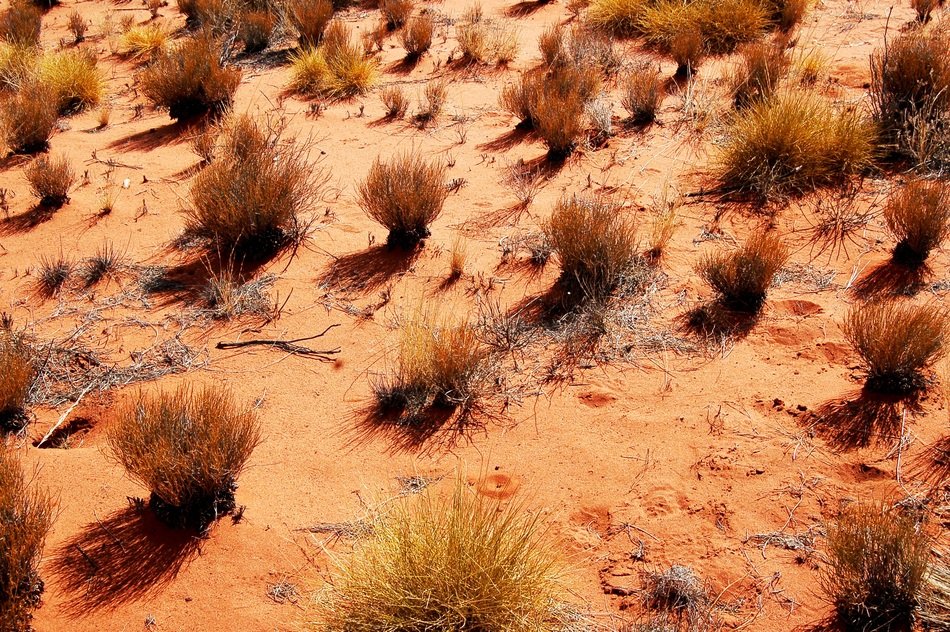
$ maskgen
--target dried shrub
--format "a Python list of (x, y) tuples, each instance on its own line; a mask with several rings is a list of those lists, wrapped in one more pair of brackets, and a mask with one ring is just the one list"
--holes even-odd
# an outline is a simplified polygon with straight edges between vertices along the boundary
[(55, 96), (59, 111), (63, 113), (79, 111), (95, 106), (100, 102), (104, 88), (102, 76), (97, 68), (94, 55), (82, 50), (64, 50), (46, 54), (39, 58), (36, 70), (36, 81), (49, 87)]
[(405, 153), (394, 157), (391, 161), (383, 163), (378, 157), (371, 166), (368, 175), (358, 188), (358, 203), (367, 215), (389, 230), (387, 242), (391, 247), (414, 248), (430, 234), (429, 226), (441, 213), (448, 191), (445, 180), (445, 166), (439, 163), (428, 163), (419, 154)]
[(694, 32), (699, 34), (704, 52), (710, 54), (724, 54), (733, 52), (740, 44), (757, 40), (768, 26), (768, 17), (762, 4), (756, 0), (724, 0), (720, 1), (702, 0), (684, 4), (675, 0), (661, 0), (643, 10), (638, 26), (649, 44), (664, 53), (672, 53), (676, 38), (683, 33)]
[(33, 82), (26, 85), (11, 99), (0, 105), (0, 121), (6, 146), (15, 153), (32, 153), (45, 150), (56, 126), (59, 113), (57, 95), (47, 86)]
[(25, 424), (25, 413), (28, 399), (36, 373), (32, 348), (25, 342), (20, 334), (13, 331), (10, 323), (4, 321), (0, 326), (0, 432), (17, 431), (21, 430)]
[(565, 85), (546, 81), (529, 104), (530, 121), (538, 135), (544, 142), (548, 149), (548, 157), (552, 160), (562, 160), (571, 154), (585, 134), (587, 128), (585, 107), (586, 101), (576, 85), (565, 90)]
[(548, 628), (558, 615), (557, 608), (562, 598), (558, 562), (542, 538), (544, 530), (535, 515), (523, 512), (518, 504), (485, 499), (459, 481), (451, 495), (440, 500), (431, 491), (414, 500), (396, 504), (375, 522), (371, 538), (357, 544), (352, 556), (343, 562), (325, 598), (319, 602), (317, 629), (323, 632), (399, 632), (412, 629), (433, 630), (529, 632)]
[(679, 211), (683, 204), (683, 199), (682, 195), (672, 193), (671, 189), (667, 185), (659, 197), (654, 200), (653, 209), (655, 214), (652, 222), (646, 254), (651, 260), (655, 262), (661, 259), (679, 223)]
[(219, 36), (224, 36), (233, 31), (233, 26), (237, 23), (240, 3), (234, 0), (178, 0), (178, 8), (187, 18), (188, 23), (193, 26), (200, 26), (204, 31)]
[(414, 5), (414, 0), (380, 0), (379, 7), (388, 29), (393, 30), (400, 28), (405, 25), (413, 11)]
[(881, 130), (884, 142), (892, 156), (913, 161), (916, 165), (936, 170), (950, 164), (950, 143), (946, 140), (950, 125), (950, 58), (945, 52), (950, 49), (950, 28), (916, 29), (904, 33), (873, 54), (871, 60), (871, 99), (874, 118)]
[(501, 64), (509, 62), (516, 56), (518, 48), (517, 31), (505, 24), (492, 21), (485, 18), (480, 5), (476, 5), (466, 12), (456, 26), (456, 38), (463, 57), (473, 63), (481, 64), (496, 63)]
[(648, 124), (654, 121), (660, 104), (664, 95), (663, 82), (658, 69), (652, 64), (647, 63), (636, 67), (623, 79), (621, 104), (628, 112), (631, 122), (638, 125)]
[(0, 443), (0, 630), (15, 632), (30, 630), (32, 611), (39, 606), (44, 587), (39, 571), (45, 540), (54, 519), (55, 503), (48, 492), (39, 488), (24, 471), (19, 457), (13, 447)]
[(124, 32), (120, 39), (118, 48), (121, 55), (136, 61), (149, 62), (157, 58), (166, 51), (170, 34), (162, 24), (156, 23), (141, 25), (136, 25)]
[(81, 265), (79, 273), (86, 287), (92, 287), (103, 279), (117, 277), (126, 265), (125, 255), (114, 248), (111, 242), (107, 242), (98, 248), (94, 255), (84, 260)]
[(74, 42), (78, 44), (85, 40), (85, 35), (88, 30), (88, 23), (77, 10), (70, 14), (67, 24), (68, 30), (73, 34)]
[(225, 124), (218, 151), (212, 162), (196, 176), (191, 188), (191, 206), (185, 211), (188, 228), (195, 234), (212, 241), (220, 252), (233, 256), (238, 254), (253, 258), (265, 258), (283, 246), (301, 239), (306, 231), (301, 216), (309, 209), (325, 180), (323, 172), (315, 169), (306, 161), (307, 145), (281, 142), (281, 127), (268, 122), (265, 126), (242, 114)]
[(464, 272), (467, 259), (467, 242), (459, 235), (453, 242), (450, 252), (450, 263), (449, 267), (451, 279), (459, 279)]
[(241, 14), (238, 37), (244, 44), (244, 50), (248, 53), (258, 52), (266, 49), (271, 40), (276, 22), (273, 14), (269, 11), (246, 11)]
[(724, 186), (732, 190), (765, 198), (806, 192), (817, 187), (837, 183), (868, 168), (872, 164), (875, 154), (876, 128), (855, 110), (838, 110), (822, 98), (809, 92), (778, 92), (773, 98), (752, 104), (737, 115), (727, 129), (727, 136), (718, 160), (718, 177)]
[(380, 98), (386, 110), (386, 116), (389, 118), (402, 118), (407, 112), (409, 105), (409, 99), (402, 88), (398, 86), (390, 86), (383, 89), (380, 94)]
[(938, 247), (950, 234), (950, 186), (940, 181), (914, 180), (902, 187), (889, 198), (883, 214), (887, 229), (898, 242), (893, 252), (894, 260), (905, 265), (914, 266), (922, 266), (932, 250)]
[(813, 0), (765, 0), (763, 4), (769, 12), (772, 23), (782, 32), (789, 32), (801, 23), (807, 13), (812, 1)]
[(170, 117), (174, 119), (183, 119), (208, 113), (216, 115), (230, 108), (233, 98), (241, 79), (241, 71), (235, 68), (227, 68), (221, 65), (218, 43), (206, 33), (187, 39), (161, 56), (139, 75), (142, 92), (157, 107), (168, 110)]
[(829, 563), (820, 576), (821, 587), (835, 608), (839, 622), (845, 631), (897, 629), (911, 629), (925, 587), (930, 553), (930, 540), (912, 519), (896, 510), (875, 503), (850, 505), (827, 529), (827, 555)]
[(353, 42), (349, 28), (341, 21), (334, 19), (326, 29), (322, 43), (317, 49), (307, 48), (292, 55), (290, 60), (292, 77), (291, 88), (296, 92), (308, 95), (336, 98), (344, 98), (366, 93), (376, 81), (379, 73), (377, 60), (365, 55), (361, 47)]
[(617, 286), (634, 261), (637, 247), (636, 231), (631, 220), (623, 216), (620, 206), (606, 198), (576, 197), (561, 198), (543, 229), (547, 240), (558, 257), (561, 269), (560, 283), (566, 294), (574, 301), (599, 300), (609, 295)]
[(668, 613), (681, 625), (673, 625), (673, 629), (694, 629), (702, 618), (710, 603), (710, 597), (701, 579), (691, 568), (681, 565), (672, 565), (668, 570), (649, 572), (643, 576), (644, 588), (643, 600), (646, 606), (653, 610)]
[(298, 33), (301, 47), (308, 48), (316, 48), (323, 38), (324, 33), (334, 15), (334, 6), (331, 0), (290, 0), (288, 7), (288, 17)]
[(8, 89), (12, 91), (18, 91), (35, 78), (35, 70), (37, 59), (37, 51), (34, 47), (28, 46), (13, 45), (2, 42), (0, 46), (0, 89)]
[(42, 16), (41, 10), (28, 0), (14, 0), (10, 5), (0, 16), (0, 39), (14, 46), (34, 47), (39, 44)]
[(430, 14), (424, 13), (409, 20), (401, 34), (401, 42), (403, 47), (406, 51), (406, 58), (412, 60), (417, 59), (427, 52), (431, 46), (434, 29), (434, 21)]
[(788, 250), (777, 235), (767, 232), (758, 232), (749, 237), (741, 247), (733, 251), (705, 255), (700, 261), (696, 270), (700, 277), (713, 289), (724, 306), (737, 312), (757, 313), (764, 304), (768, 289), (776, 273), (781, 269), (788, 257)]
[(42, 256), (36, 273), (36, 289), (40, 295), (46, 298), (52, 297), (59, 293), (72, 276), (75, 267), (73, 262), (62, 254), (52, 257)]
[(424, 104), (416, 118), (422, 123), (428, 123), (438, 118), (444, 109), (448, 96), (448, 83), (444, 78), (428, 82), (425, 87), (423, 92)]
[(734, 102), (739, 107), (744, 107), (756, 102), (770, 98), (775, 92), (781, 80), (787, 73), (790, 61), (784, 45), (779, 42), (766, 42), (762, 41), (745, 45), (741, 48), (739, 64), (731, 76), (730, 80)]
[(150, 395), (142, 393), (120, 410), (108, 433), (108, 444), (112, 455), (125, 469), (129, 476), (150, 490), (150, 505), (157, 517), (173, 527), (205, 532), (220, 517), (231, 513), (235, 508), (235, 493), (238, 477), (261, 437), (257, 415), (253, 410), (240, 408), (229, 391), (216, 387), (192, 388), (184, 385), (173, 392)]
[(931, 19), (931, 15), (934, 10), (944, 5), (944, 0), (911, 0), (910, 3), (911, 7), (916, 11), (918, 23), (919, 22), (923, 24), (929, 22)]
[(926, 385), (924, 370), (946, 354), (946, 338), (949, 331), (946, 309), (935, 305), (917, 305), (908, 303), (881, 301), (856, 306), (848, 313), (842, 326), (843, 332), (861, 359), (867, 389), (874, 392), (905, 395), (921, 389)]
[(64, 155), (57, 160), (45, 155), (37, 158), (27, 167), (25, 174), (32, 192), (42, 205), (49, 208), (58, 208), (68, 201), (68, 191), (75, 182), (75, 174), (68, 159)]

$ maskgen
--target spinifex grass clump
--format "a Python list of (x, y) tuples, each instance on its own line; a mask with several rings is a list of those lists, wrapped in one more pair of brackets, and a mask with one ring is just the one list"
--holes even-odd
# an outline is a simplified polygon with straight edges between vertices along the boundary
[(237, 479), (260, 439), (260, 429), (256, 412), (239, 407), (229, 392), (218, 387), (191, 388), (183, 386), (172, 392), (152, 395), (140, 394), (120, 411), (108, 434), (108, 442), (112, 455), (126, 470), (130, 476), (150, 490), (149, 504), (157, 517), (170, 526), (205, 532), (217, 519), (234, 511)]
[(773, 233), (762, 232), (751, 235), (738, 250), (704, 255), (697, 267), (698, 274), (716, 293), (723, 306), (738, 312), (749, 313), (757, 313), (765, 303), (767, 291), (776, 273), (781, 269), (788, 257), (788, 250), (778, 236)]
[(534, 632), (555, 628), (561, 594), (558, 562), (542, 538), (544, 530), (537, 517), (524, 513), (518, 505), (484, 499), (459, 481), (452, 496), (440, 499), (433, 492), (392, 506), (375, 522), (371, 537), (358, 543), (351, 557), (342, 561), (330, 589), (319, 603), (314, 629), (324, 632), (418, 632), (429, 630), (461, 632)]
[(45, 85), (30, 81), (18, 90), (15, 95), (0, 106), (0, 128), (6, 148), (16, 153), (34, 153), (47, 148), (58, 119), (58, 99), (54, 91)]
[(64, 50), (45, 54), (39, 58), (36, 70), (36, 82), (46, 86), (54, 93), (60, 113), (74, 112), (93, 107), (100, 102), (104, 88), (102, 76), (96, 66), (95, 56), (82, 50)]
[(212, 162), (196, 176), (191, 189), (192, 204), (185, 212), (189, 229), (195, 234), (211, 241), (221, 253), (229, 257), (266, 258), (287, 244), (302, 238), (305, 231), (301, 217), (314, 201), (324, 180), (322, 171), (311, 166), (306, 159), (307, 145), (282, 142), (280, 126), (258, 123), (247, 115), (240, 115), (225, 124)]
[(291, 89), (304, 95), (336, 98), (344, 98), (364, 94), (371, 88), (378, 78), (378, 61), (366, 55), (361, 47), (353, 41), (350, 29), (341, 20), (333, 20), (325, 30), (320, 46), (316, 48), (307, 47), (292, 54), (290, 60), (292, 77), (291, 82)]
[(414, 248), (430, 235), (429, 226), (441, 213), (448, 191), (445, 180), (445, 166), (439, 163), (428, 163), (419, 154), (409, 153), (395, 156), (390, 162), (383, 162), (377, 158), (371, 166), (368, 175), (358, 189), (358, 201), (360, 206), (370, 217), (389, 229), (387, 245), (407, 249)]
[(926, 586), (931, 542), (911, 518), (894, 509), (875, 504), (857, 504), (847, 508), (836, 521), (827, 527), (827, 553), (829, 564), (820, 577), (821, 586), (835, 608), (841, 628), (850, 632), (872, 630), (911, 630)]
[(926, 386), (925, 370), (946, 354), (947, 336), (950, 332), (946, 309), (936, 305), (920, 305), (891, 301), (869, 303), (855, 306), (848, 314), (842, 326), (845, 335), (861, 359), (866, 378), (865, 388), (874, 392), (902, 395), (910, 394)]
[(54, 502), (46, 492), (36, 488), (28, 479), (24, 472), (18, 456), (12, 447), (0, 441), (0, 632), (22, 632), (29, 629), (33, 611), (39, 604), (45, 586), (38, 572), (45, 539), (53, 521)]
[(553, 250), (557, 255), (562, 271), (560, 281), (563, 289), (573, 302), (603, 299), (615, 289), (634, 261), (637, 244), (635, 229), (630, 219), (625, 217), (620, 206), (605, 198), (583, 197), (570, 197), (559, 201), (544, 228), (544, 233)]
[(887, 229), (897, 241), (893, 254), (894, 261), (914, 267), (923, 265), (932, 250), (938, 247), (950, 234), (950, 186), (940, 181), (917, 180), (909, 183), (894, 193), (888, 200), (883, 213)]
[(59, 208), (68, 201), (68, 193), (75, 180), (75, 174), (68, 159), (64, 156), (56, 159), (44, 155), (37, 158), (27, 167), (25, 175), (33, 193), (38, 199), (41, 205), (51, 209)]
[(12, 327), (5, 320), (0, 326), (0, 433), (10, 431), (18, 431), (22, 429), (26, 420), (25, 414), (27, 402), (36, 374), (36, 367), (31, 347), (26, 344), (19, 333), (12, 331)]

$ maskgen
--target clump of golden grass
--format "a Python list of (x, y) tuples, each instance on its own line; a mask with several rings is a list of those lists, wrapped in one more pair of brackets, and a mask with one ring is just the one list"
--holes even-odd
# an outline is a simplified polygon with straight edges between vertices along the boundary
[(764, 198), (805, 192), (814, 188), (839, 182), (868, 168), (875, 155), (876, 128), (856, 110), (838, 110), (819, 96), (807, 92), (781, 91), (771, 98), (752, 104), (737, 115), (727, 129), (727, 136), (719, 157), (718, 176), (724, 187), (745, 194), (750, 194)]
[(4, 42), (0, 44), (0, 88), (16, 91), (20, 90), (26, 83), (34, 78), (37, 55), (37, 49), (31, 46), (13, 45)]
[(752, 103), (770, 98), (775, 92), (780, 82), (787, 72), (790, 60), (783, 43), (759, 41), (741, 47), (739, 64), (732, 74), (730, 80), (734, 102), (739, 107), (744, 107)]
[(133, 60), (146, 62), (154, 60), (166, 51), (170, 34), (164, 25), (156, 22), (134, 26), (123, 33), (119, 41), (118, 49), (120, 54)]
[(654, 200), (653, 208), (654, 212), (646, 255), (653, 261), (657, 261), (661, 258), (673, 236), (679, 221), (679, 210), (683, 203), (683, 196), (675, 194), (669, 186), (665, 186), (660, 196)]
[(640, 33), (640, 20), (645, 9), (651, 4), (649, 0), (592, 0), (586, 15), (586, 21), (591, 27), (620, 36), (631, 36)]
[(150, 506), (158, 517), (171, 526), (204, 532), (220, 517), (231, 513), (235, 508), (235, 492), (239, 475), (261, 438), (259, 422), (255, 411), (239, 407), (230, 392), (220, 387), (193, 388), (183, 385), (174, 391), (150, 395), (140, 393), (120, 410), (108, 431), (108, 444), (112, 455), (125, 469), (129, 476), (150, 490)]
[(46, 54), (39, 58), (36, 70), (36, 81), (49, 87), (54, 92), (61, 113), (82, 110), (97, 105), (100, 101), (104, 90), (102, 76), (96, 66), (95, 56), (81, 50), (63, 50)]
[(6, 146), (15, 153), (32, 153), (46, 149), (50, 138), (55, 128), (59, 113), (57, 95), (48, 87), (33, 81), (23, 86), (12, 99), (5, 102), (0, 107), (0, 124)]
[(68, 202), (68, 192), (75, 181), (75, 174), (68, 159), (64, 156), (57, 159), (44, 155), (35, 159), (27, 168), (25, 174), (32, 192), (42, 205), (49, 208), (57, 208)]
[(506, 24), (492, 21), (485, 18), (480, 5), (476, 5), (466, 12), (456, 26), (456, 38), (463, 57), (471, 62), (481, 64), (495, 63), (502, 64), (510, 62), (516, 56), (518, 49), (517, 31)]
[(431, 47), (434, 28), (434, 21), (431, 15), (427, 13), (423, 13), (410, 19), (401, 32), (401, 42), (406, 52), (406, 58), (410, 60), (415, 60), (422, 56)]
[(768, 289), (775, 275), (783, 266), (789, 255), (787, 248), (778, 236), (769, 232), (757, 232), (748, 238), (741, 247), (733, 251), (707, 254), (701, 259), (696, 270), (700, 277), (715, 291), (722, 304), (732, 310), (745, 313), (757, 313), (765, 302)]
[(85, 35), (88, 30), (89, 24), (78, 11), (75, 11), (70, 14), (67, 24), (68, 29), (73, 35), (74, 43), (78, 44), (85, 40)]
[(409, 106), (409, 99), (402, 88), (398, 86), (390, 86), (383, 89), (380, 93), (380, 98), (386, 110), (386, 116), (393, 119), (405, 116)]
[(378, 61), (365, 55), (361, 47), (352, 40), (349, 28), (341, 20), (333, 20), (325, 30), (322, 43), (317, 49), (307, 48), (292, 55), (290, 60), (292, 77), (291, 88), (295, 91), (303, 94), (336, 98), (343, 98), (363, 94), (369, 90), (378, 78)]
[(0, 16), (0, 39), (14, 46), (33, 47), (38, 46), (43, 12), (28, 0), (14, 0), (10, 5)]
[(419, 154), (405, 153), (394, 157), (388, 162), (382, 162), (378, 157), (371, 166), (368, 175), (358, 188), (358, 203), (367, 215), (387, 228), (389, 232), (387, 242), (390, 246), (410, 249), (415, 247), (430, 234), (429, 226), (441, 213), (448, 191), (445, 180), (445, 166), (440, 163), (428, 163)]
[(794, 74), (802, 86), (810, 86), (814, 85), (827, 75), (830, 59), (820, 48), (813, 48), (806, 50), (801, 50), (794, 58), (793, 62)]
[(191, 188), (191, 205), (185, 212), (188, 227), (193, 233), (212, 241), (220, 252), (254, 258), (267, 256), (287, 244), (301, 239), (305, 232), (302, 216), (310, 207), (324, 181), (322, 172), (313, 168), (306, 160), (306, 145), (281, 143), (281, 129), (272, 125), (262, 125), (245, 114), (232, 119), (224, 126), (218, 150), (213, 156), (214, 160), (196, 176)]
[(185, 40), (159, 57), (139, 75), (142, 93), (157, 107), (168, 110), (170, 117), (174, 119), (183, 119), (208, 113), (216, 115), (230, 108), (233, 98), (241, 79), (241, 70), (234, 68), (227, 68), (221, 65), (218, 44), (210, 35), (203, 34)]
[(950, 163), (950, 143), (946, 139), (947, 129), (950, 129), (950, 59), (945, 52), (950, 49), (950, 28), (916, 29), (905, 32), (872, 55), (871, 64), (871, 97), (874, 116), (890, 152), (897, 157), (911, 160), (918, 165), (937, 169)]
[(882, 301), (855, 306), (848, 314), (842, 326), (845, 335), (861, 359), (866, 379), (866, 388), (875, 392), (899, 394), (904, 395), (921, 389), (927, 384), (923, 371), (946, 354), (947, 336), (950, 331), (945, 308), (935, 305), (918, 305), (900, 302)]
[(325, 632), (403, 632), (407, 630), (430, 630), (531, 632), (551, 627), (561, 598), (559, 563), (542, 539), (544, 529), (536, 516), (524, 512), (519, 505), (484, 499), (459, 480), (451, 496), (440, 498), (433, 492), (392, 506), (376, 521), (370, 538), (358, 543), (351, 557), (341, 563), (330, 589), (318, 606), (315, 629)]
[(642, 125), (653, 122), (656, 118), (657, 111), (664, 95), (664, 87), (659, 71), (653, 64), (645, 63), (634, 68), (623, 80), (621, 103), (630, 116), (630, 121), (635, 124)]
[(314, 48), (320, 44), (326, 29), (333, 17), (334, 11), (334, 6), (331, 0), (291, 0), (288, 5), (288, 17), (298, 33), (301, 47), (308, 48)]
[(55, 502), (46, 491), (37, 487), (25, 473), (19, 457), (13, 447), (0, 442), (0, 630), (15, 632), (29, 630), (33, 610), (39, 606), (44, 584), (39, 575), (39, 566), (42, 558), (44, 543), (54, 518)]
[(12, 330), (12, 325), (5, 320), (0, 326), (0, 431), (20, 430), (29, 395), (36, 373), (36, 369), (31, 348), (23, 340), (20, 334)]
[(449, 267), (450, 273), (450, 279), (459, 279), (464, 272), (467, 259), (467, 251), (468, 253), (467, 242), (460, 234), (453, 242), (449, 255), (450, 259)]
[(821, 587), (835, 608), (839, 622), (846, 631), (911, 628), (926, 585), (930, 552), (930, 539), (911, 518), (892, 508), (874, 503), (862, 503), (849, 506), (827, 529), (827, 556), (830, 562), (820, 576)]
[(579, 24), (567, 29), (560, 25), (554, 25), (543, 32), (539, 38), (539, 47), (545, 66), (552, 70), (568, 64), (577, 67), (595, 67), (608, 75), (613, 74), (623, 64), (614, 49), (611, 37), (584, 24)]
[(380, 0), (379, 5), (380, 10), (385, 20), (388, 29), (393, 30), (400, 28), (405, 25), (413, 11), (414, 5), (414, 0)]
[(950, 234), (950, 186), (940, 181), (914, 180), (897, 190), (888, 200), (883, 213), (887, 229), (898, 242), (893, 252), (894, 261), (913, 266), (923, 265), (932, 250), (938, 247)]
[(623, 215), (620, 206), (607, 198), (574, 196), (560, 199), (543, 228), (547, 241), (558, 258), (561, 269), (560, 285), (573, 302), (604, 299), (615, 289), (634, 261), (637, 244), (636, 231), (631, 220)]
[(238, 32), (238, 38), (243, 42), (245, 52), (250, 53), (258, 52), (266, 49), (270, 42), (276, 22), (274, 15), (269, 11), (246, 11), (241, 14)]

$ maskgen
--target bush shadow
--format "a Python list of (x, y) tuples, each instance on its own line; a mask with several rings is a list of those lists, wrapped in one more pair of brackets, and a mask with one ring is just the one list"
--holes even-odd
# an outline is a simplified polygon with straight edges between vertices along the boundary
[(525, 127), (520, 124), (505, 132), (496, 138), (477, 145), (477, 149), (486, 151), (497, 152), (508, 151), (536, 135), (530, 127)]
[(411, 412), (404, 410), (388, 410), (371, 401), (353, 416), (355, 430), (351, 430), (351, 441), (355, 449), (380, 438), (388, 444), (387, 452), (391, 454), (411, 452), (424, 454), (448, 450), (455, 446), (472, 430), (482, 425), (474, 423), (470, 412), (454, 408), (428, 405), (421, 410)]
[(108, 148), (121, 151), (136, 151), (147, 152), (167, 145), (185, 143), (191, 131), (204, 125), (206, 120), (202, 117), (192, 119), (179, 121), (132, 134), (109, 143)]
[(58, 209), (49, 206), (37, 205), (27, 211), (19, 214), (7, 217), (0, 221), (0, 235), (12, 235), (29, 232), (38, 226), (52, 219)]
[(927, 265), (909, 266), (891, 260), (878, 264), (852, 285), (853, 294), (863, 300), (899, 296), (912, 296), (918, 293), (923, 287), (925, 279), (929, 277), (931, 271)]
[(189, 561), (198, 553), (201, 540), (190, 533), (172, 530), (162, 524), (141, 504), (135, 504), (104, 519), (88, 524), (58, 548), (50, 562), (58, 590), (66, 594), (64, 608), (71, 617), (81, 617), (93, 610), (113, 609), (124, 603), (145, 597), (161, 589), (172, 581)]
[(377, 245), (365, 250), (336, 258), (319, 277), (318, 284), (346, 292), (367, 293), (377, 290), (385, 285), (394, 277), (404, 274), (409, 271), (419, 255), (420, 249), (407, 251), (382, 245)]
[(904, 396), (878, 393), (863, 388), (840, 398), (825, 402), (803, 420), (815, 433), (826, 441), (837, 451), (842, 452), (901, 440), (901, 434), (907, 412), (914, 417), (923, 411), (919, 394)]
[(742, 339), (749, 335), (761, 317), (761, 310), (757, 312), (738, 311), (731, 308), (720, 300), (713, 300), (698, 306), (688, 311), (679, 318), (681, 329), (686, 332), (704, 338), (723, 338)]

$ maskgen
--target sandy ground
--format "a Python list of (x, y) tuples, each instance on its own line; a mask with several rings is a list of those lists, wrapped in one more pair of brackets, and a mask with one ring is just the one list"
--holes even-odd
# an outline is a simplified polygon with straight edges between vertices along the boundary
[[(848, 283), (888, 256), (889, 243), (876, 218), (845, 252), (817, 254), (806, 245), (813, 201), (790, 204), (774, 217), (795, 253), (763, 316), (748, 336), (713, 349), (672, 331), (677, 318), (709, 296), (692, 270), (702, 251), (728, 246), (767, 219), (691, 197), (662, 265), (663, 279), (652, 298), (649, 330), (668, 336), (669, 349), (635, 350), (617, 362), (582, 364), (568, 378), (545, 383), (550, 357), (525, 358), (522, 376), (537, 377), (505, 414), (451, 447), (437, 442), (403, 450), (389, 437), (360, 431), (359, 409), (369, 399), (372, 375), (385, 370), (397, 339), (395, 324), (421, 302), (473, 314), (480, 299), (508, 306), (546, 291), (556, 279), (555, 264), (535, 276), (501, 263), (500, 241), (536, 228), (564, 192), (611, 192), (643, 226), (649, 226), (651, 199), (669, 185), (686, 194), (705, 185), (729, 104), (722, 96), (728, 59), (703, 65), (690, 92), (675, 87), (665, 99), (657, 124), (638, 133), (619, 126), (605, 148), (583, 150), (549, 178), (525, 213), (507, 213), (517, 200), (505, 181), (508, 165), (543, 157), (544, 147), (531, 138), (506, 141), (516, 122), (496, 104), (501, 86), (540, 61), (535, 40), (545, 26), (571, 18), (563, 3), (553, 1), (522, 17), (507, 17), (505, 0), (485, 0), (486, 15), (517, 25), (522, 48), (508, 70), (448, 66), (456, 46), (450, 26), (415, 70), (400, 72), (397, 40), (386, 41), (380, 85), (403, 84), (415, 102), (426, 80), (449, 79), (448, 107), (437, 123), (422, 131), (407, 121), (386, 122), (376, 93), (312, 113), (308, 102), (284, 94), (289, 72), (245, 63), (235, 110), (265, 113), (277, 109), (289, 118), (289, 134), (307, 140), (331, 180), (315, 210), (316, 230), (308, 247), (262, 270), (278, 276), (272, 295), (284, 306), (276, 322), (197, 323), (181, 301), (136, 300), (133, 276), (43, 300), (32, 290), (40, 257), (64, 253), (78, 262), (109, 240), (138, 265), (175, 264), (181, 257), (168, 246), (179, 235), (196, 157), (188, 150), (187, 133), (135, 94), (135, 67), (111, 54), (112, 38), (99, 36), (107, 15), (145, 22), (149, 12), (137, 4), (67, 0), (44, 17), (43, 42), (50, 49), (67, 36), (66, 18), (76, 8), (93, 23), (88, 43), (108, 76), (109, 127), (97, 131), (97, 111), (69, 117), (52, 141), (52, 153), (68, 155), (85, 181), (72, 192), (69, 204), (36, 227), (0, 223), (0, 307), (45, 339), (65, 339), (78, 329), (119, 363), (176, 335), (198, 353), (193, 371), (160, 379), (159, 387), (186, 381), (227, 383), (243, 401), (259, 400), (265, 436), (240, 481), (238, 503), (247, 506), (239, 523), (223, 520), (206, 540), (176, 539), (130, 510), (129, 497), (145, 495), (102, 451), (112, 405), (137, 387), (87, 397), (70, 416), (89, 420), (92, 430), (72, 437), (68, 450), (32, 447), (69, 407), (37, 409), (22, 450), (60, 500), (42, 568), (47, 587), (34, 627), (39, 631), (295, 630), (305, 626), (309, 596), (323, 585), (333, 561), (327, 549), (345, 554), (347, 545), (306, 527), (355, 520), (372, 504), (399, 494), (399, 476), (452, 476), (460, 467), (484, 495), (516, 498), (550, 524), (549, 543), (567, 560), (573, 601), (605, 622), (635, 609), (641, 572), (683, 563), (694, 568), (729, 607), (721, 616), (746, 630), (789, 630), (816, 622), (828, 612), (815, 583), (820, 559), (753, 536), (770, 532), (809, 537), (821, 549), (821, 526), (848, 499), (903, 499), (918, 489), (899, 469), (939, 435), (947, 414), (936, 400), (905, 428), (910, 441), (839, 454), (802, 424), (810, 410), (858, 389), (857, 363), (837, 324), (854, 298)], [(411, 147), (450, 163), (447, 177), (461, 179), (421, 256), (408, 266), (390, 266), (377, 246), (386, 234), (360, 211), (354, 190), (375, 157)], [(865, 108), (869, 53), (913, 17), (907, 5), (832, 0), (816, 6), (800, 31), (799, 49), (818, 48), (830, 58), (829, 77), (821, 86), (830, 96)], [(328, 363), (263, 348), (217, 350), (218, 340), (307, 337), (339, 324), (311, 345), (342, 350)], [(0, 174), (15, 219), (33, 205), (20, 159), (7, 159)], [(448, 251), (460, 234), (468, 243), (464, 278), (447, 288)], [(857, 200), (878, 209), (889, 182), (867, 178)], [(362, 33), (375, 23), (377, 12), (352, 10), (344, 15)], [(456, 18), (469, 7), (465, 0), (448, 0), (430, 6)], [(326, 279), (334, 264), (354, 269), (359, 283)], [(281, 583), (294, 585), (300, 596), (282, 603), (268, 593)], [(118, 191), (114, 212), (99, 216), (101, 192)], [(159, 18), (177, 27), (183, 20), (170, 5)], [(934, 265), (938, 282), (948, 263), (941, 252)], [(610, 96), (618, 122), (623, 110), (615, 87)], [(628, 61), (638, 55), (634, 44), (620, 44)], [(916, 299), (944, 295), (939, 284)], [(696, 133), (695, 110), (707, 119)]]

